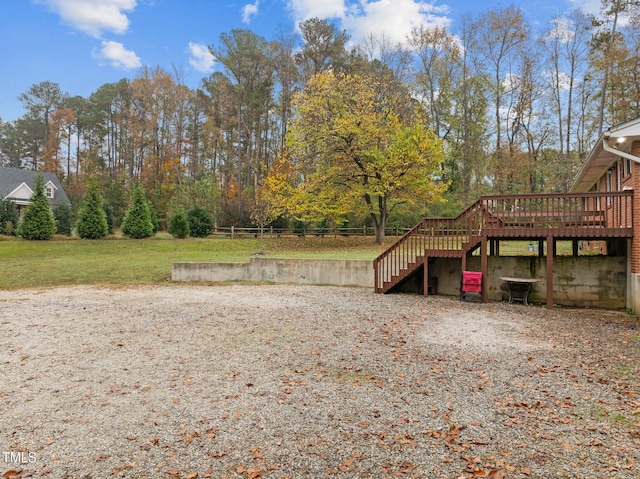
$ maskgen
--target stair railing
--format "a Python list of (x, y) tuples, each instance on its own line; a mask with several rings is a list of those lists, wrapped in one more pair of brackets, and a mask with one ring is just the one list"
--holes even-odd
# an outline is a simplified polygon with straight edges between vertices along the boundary
[(375, 292), (382, 292), (392, 284), (396, 284), (422, 263), (425, 256), (461, 256), (475, 238), (481, 235), (483, 224), (483, 217), (487, 213), (480, 200), (454, 218), (424, 218), (413, 228), (374, 260), (374, 270)]

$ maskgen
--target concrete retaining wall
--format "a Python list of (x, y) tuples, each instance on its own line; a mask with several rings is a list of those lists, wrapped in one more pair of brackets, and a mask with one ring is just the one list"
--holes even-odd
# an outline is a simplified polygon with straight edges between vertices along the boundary
[[(623, 309), (627, 307), (627, 261), (625, 257), (598, 256), (589, 256), (569, 257), (559, 256), (554, 258), (553, 294), (555, 304), (571, 306), (598, 307), (616, 309)], [(488, 276), (486, 283), (489, 300), (507, 300), (508, 296), (505, 283), (499, 277), (504, 276), (534, 278), (539, 280), (533, 287), (530, 297), (531, 302), (546, 303), (546, 257), (504, 257), (488, 256)], [(437, 259), (429, 269), (429, 274), (438, 278), (438, 294), (459, 295), (461, 271), (461, 260)], [(467, 263), (467, 269), (474, 271), (480, 271), (480, 257), (471, 257)]]
[[(247, 263), (174, 263), (172, 269), (172, 281), (208, 281), (215, 282), (238, 281), (373, 287), (374, 277), (372, 262), (365, 260), (297, 259), (253, 258)], [(627, 275), (627, 260), (623, 257), (600, 256), (584, 257), (559, 257), (554, 258), (554, 302), (559, 305), (618, 309), (631, 308), (637, 311), (640, 306), (640, 275)], [(504, 257), (488, 256), (488, 277), (486, 284), (489, 300), (508, 300), (505, 284), (499, 277), (504, 276), (535, 278), (540, 280), (533, 287), (530, 297), (531, 302), (546, 303), (546, 257)], [(438, 258), (429, 267), (430, 276), (438, 278), (438, 294), (458, 296), (460, 287), (461, 260)], [(480, 271), (480, 257), (473, 257), (468, 260), (468, 270)], [(415, 277), (413, 284), (415, 290), (421, 285), (423, 279)], [(409, 283), (407, 290), (413, 289)]]
[(374, 277), (372, 262), (368, 260), (297, 259), (257, 258), (252, 258), (249, 263), (173, 263), (172, 270), (172, 281), (210, 281), (214, 282), (237, 281), (265, 282), (326, 285), (373, 287)]

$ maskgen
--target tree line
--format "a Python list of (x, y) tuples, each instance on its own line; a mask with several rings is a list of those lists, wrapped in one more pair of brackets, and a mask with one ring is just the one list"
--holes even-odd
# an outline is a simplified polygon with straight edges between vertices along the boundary
[[(187, 211), (196, 205), (208, 211), (219, 226), (243, 226), (306, 221), (400, 224), (407, 227), (423, 214), (453, 215), (485, 193), (564, 192), (602, 129), (640, 116), (640, 0), (603, 0), (600, 16), (590, 17), (577, 10), (555, 19), (535, 34), (518, 6), (498, 7), (475, 16), (466, 15), (455, 29), (437, 26), (415, 28), (402, 46), (374, 34), (355, 47), (347, 33), (325, 20), (314, 18), (299, 24), (299, 33), (268, 40), (246, 29), (226, 32), (209, 48), (220, 67), (195, 90), (184, 86), (179, 73), (145, 66), (134, 78), (102, 85), (87, 98), (66, 94), (58, 84), (47, 81), (30, 86), (19, 98), (27, 113), (16, 121), (0, 122), (0, 165), (58, 173), (75, 209), (79, 207), (92, 184), (97, 186), (119, 227), (126, 213), (134, 183), (139, 183), (165, 228), (177, 211)], [(349, 103), (335, 100), (335, 92), (343, 88), (346, 95), (361, 95), (376, 106), (372, 109), (360, 108), (358, 114), (377, 119), (377, 126), (356, 121), (344, 131)], [(413, 177), (412, 182), (385, 211), (376, 209), (401, 187), (380, 173), (386, 167), (393, 177)], [(293, 206), (325, 197), (323, 207), (301, 209)], [(363, 209), (343, 200), (356, 191)], [(427, 152), (430, 159), (409, 155), (411, 148)], [(356, 187), (345, 180), (349, 175), (363, 179)], [(430, 175), (430, 184), (420, 182), (421, 171)], [(299, 192), (281, 200), (287, 187)], [(401, 169), (409, 163), (430, 170)], [(341, 78), (346, 81), (333, 88), (331, 82)]]

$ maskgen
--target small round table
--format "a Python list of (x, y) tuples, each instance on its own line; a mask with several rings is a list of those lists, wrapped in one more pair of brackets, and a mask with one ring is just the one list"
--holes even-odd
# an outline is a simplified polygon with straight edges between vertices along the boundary
[[(528, 306), (528, 296), (532, 288), (533, 284), (539, 281), (538, 279), (507, 277), (500, 277), (500, 279), (506, 282), (509, 299), (508, 303), (511, 304), (515, 301), (520, 301)], [(514, 292), (521, 292), (523, 297), (514, 297)]]

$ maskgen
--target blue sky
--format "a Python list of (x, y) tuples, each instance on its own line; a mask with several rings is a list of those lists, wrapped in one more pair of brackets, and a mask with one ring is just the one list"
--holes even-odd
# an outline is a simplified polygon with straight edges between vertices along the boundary
[[(207, 45), (217, 44), (221, 33), (240, 28), (249, 29), (271, 40), (280, 32), (291, 33), (300, 21), (313, 17), (327, 18), (349, 33), (354, 41), (384, 31), (386, 37), (402, 41), (411, 28), (420, 24), (443, 23), (454, 29), (459, 18), (466, 13), (477, 14), (498, 6), (509, 6), (511, 2), (455, 0), (1, 0), (0, 8), (0, 120), (13, 121), (25, 113), (17, 97), (32, 85), (44, 81), (57, 82), (66, 93), (87, 97), (103, 84), (134, 77), (142, 66), (161, 67), (168, 71), (177, 71), (187, 86), (198, 88), (202, 78), (207, 76), (217, 67), (207, 52)], [(513, 4), (521, 6), (532, 26), (545, 25), (553, 17), (565, 13), (576, 6), (592, 13), (598, 13), (600, 0), (514, 0)]]

